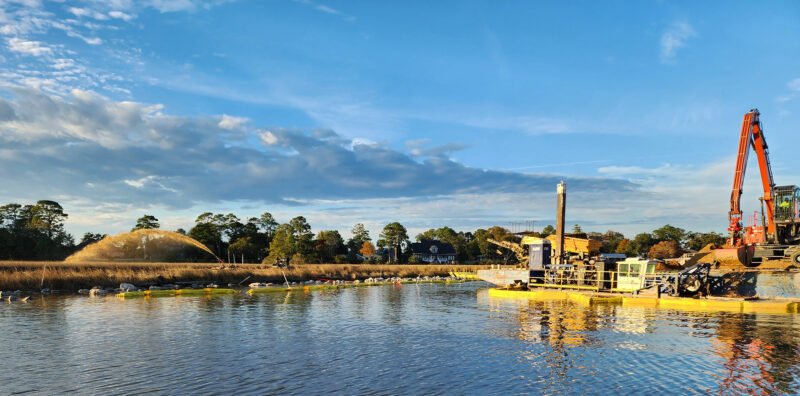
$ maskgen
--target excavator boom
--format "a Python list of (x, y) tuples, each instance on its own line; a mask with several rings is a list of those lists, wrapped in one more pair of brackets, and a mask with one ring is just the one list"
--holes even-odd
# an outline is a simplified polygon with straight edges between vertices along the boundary
[(742, 237), (742, 216), (741, 203), (742, 189), (750, 147), (754, 150), (758, 159), (763, 189), (763, 200), (767, 213), (766, 218), (768, 222), (766, 230), (766, 235), (774, 237), (775, 233), (773, 197), (774, 183), (768, 152), (768, 147), (764, 137), (759, 118), (759, 113), (758, 109), (752, 109), (744, 116), (741, 130), (731, 197), (729, 217), (730, 224), (728, 229), (731, 233), (731, 237), (727, 243), (731, 246), (740, 246), (744, 244)]

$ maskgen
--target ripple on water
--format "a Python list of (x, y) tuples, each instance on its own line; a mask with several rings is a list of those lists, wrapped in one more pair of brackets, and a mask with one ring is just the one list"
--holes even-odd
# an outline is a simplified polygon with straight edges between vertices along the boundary
[(707, 391), (717, 393), (750, 391), (776, 393), (797, 391), (800, 321), (797, 316), (719, 313), (698, 313), (604, 305), (587, 306), (565, 301), (520, 301), (491, 299), (479, 283), (454, 285), (408, 285), (255, 296), (190, 297), (126, 300), (72, 296), (36, 299), (27, 304), (0, 305), (0, 343), (14, 348), (0, 348), (2, 393), (238, 393), (249, 394), (282, 393), (321, 394), (325, 393), (400, 394), (618, 393)]

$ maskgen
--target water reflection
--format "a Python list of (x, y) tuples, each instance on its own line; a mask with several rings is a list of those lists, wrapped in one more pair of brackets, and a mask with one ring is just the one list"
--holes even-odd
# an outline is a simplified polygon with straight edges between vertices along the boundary
[(504, 394), (641, 393), (645, 392), (786, 393), (798, 391), (798, 336), (800, 329), (796, 316), (686, 312), (608, 305), (588, 305), (565, 301), (523, 301), (490, 299), (483, 284), (448, 285), (430, 284), (235, 296), (158, 298), (127, 300), (73, 296), (36, 298), (27, 304), (0, 304), (0, 394), (27, 392), (43, 394), (77, 393), (84, 394), (176, 393), (223, 394)]
[[(598, 367), (631, 375), (644, 372), (646, 367), (654, 368), (657, 379), (664, 381), (669, 377), (703, 378), (690, 390), (729, 394), (754, 393), (765, 394), (797, 392), (800, 373), (800, 315), (684, 312), (651, 308), (628, 307), (612, 304), (588, 304), (562, 300), (520, 300), (496, 299), (483, 296), (482, 302), (489, 305), (494, 312), (510, 311), (517, 325), (508, 334), (531, 345), (544, 343), (546, 352), (541, 354), (538, 347), (525, 348), (520, 351), (521, 357), (532, 364), (544, 363), (549, 372), (548, 389), (558, 389), (559, 384), (574, 378), (576, 369), (583, 375), (595, 373)], [(644, 356), (627, 355), (623, 361), (607, 355), (602, 361), (586, 361), (585, 356), (592, 351), (618, 351), (624, 349), (642, 351)], [(652, 364), (655, 358), (669, 364)], [(658, 359), (663, 352), (672, 359)]]
[(798, 316), (794, 315), (725, 315), (720, 317), (716, 332), (716, 337), (711, 340), (714, 352), (719, 358), (721, 369), (715, 376), (719, 381), (718, 393), (738, 393), (742, 391), (759, 390), (767, 393), (790, 392), (798, 387), (795, 383), (798, 374), (798, 363), (800, 363), (800, 350), (797, 344), (797, 331), (786, 331), (797, 329)]

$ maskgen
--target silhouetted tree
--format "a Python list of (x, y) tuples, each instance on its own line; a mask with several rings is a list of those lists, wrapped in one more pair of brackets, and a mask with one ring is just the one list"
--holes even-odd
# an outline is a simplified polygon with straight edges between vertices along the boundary
[(385, 242), (390, 248), (394, 249), (394, 254), (391, 258), (396, 264), (399, 259), (399, 254), (401, 247), (401, 243), (408, 240), (407, 230), (403, 225), (398, 222), (393, 222), (386, 225), (380, 235), (380, 240)]
[(81, 245), (90, 244), (101, 240), (107, 236), (106, 234), (101, 234), (97, 233), (97, 234), (89, 232), (86, 232), (83, 236), (80, 242)]
[(131, 231), (134, 231), (142, 229), (156, 229), (161, 228), (158, 219), (154, 216), (145, 214), (137, 220), (136, 224)]

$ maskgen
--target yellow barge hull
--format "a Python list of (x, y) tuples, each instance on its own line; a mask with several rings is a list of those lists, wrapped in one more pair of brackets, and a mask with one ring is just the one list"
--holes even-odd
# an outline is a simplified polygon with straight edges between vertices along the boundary
[(738, 298), (709, 298), (659, 297), (643, 296), (600, 294), (569, 290), (549, 290), (545, 289), (523, 290), (512, 290), (500, 288), (489, 289), (489, 296), (493, 298), (505, 298), (535, 300), (566, 300), (586, 304), (618, 304), (624, 306), (631, 306), (692, 311), (714, 312), (718, 311), (748, 313), (770, 313), (793, 314), (800, 313), (800, 301), (780, 300), (753, 300)]

